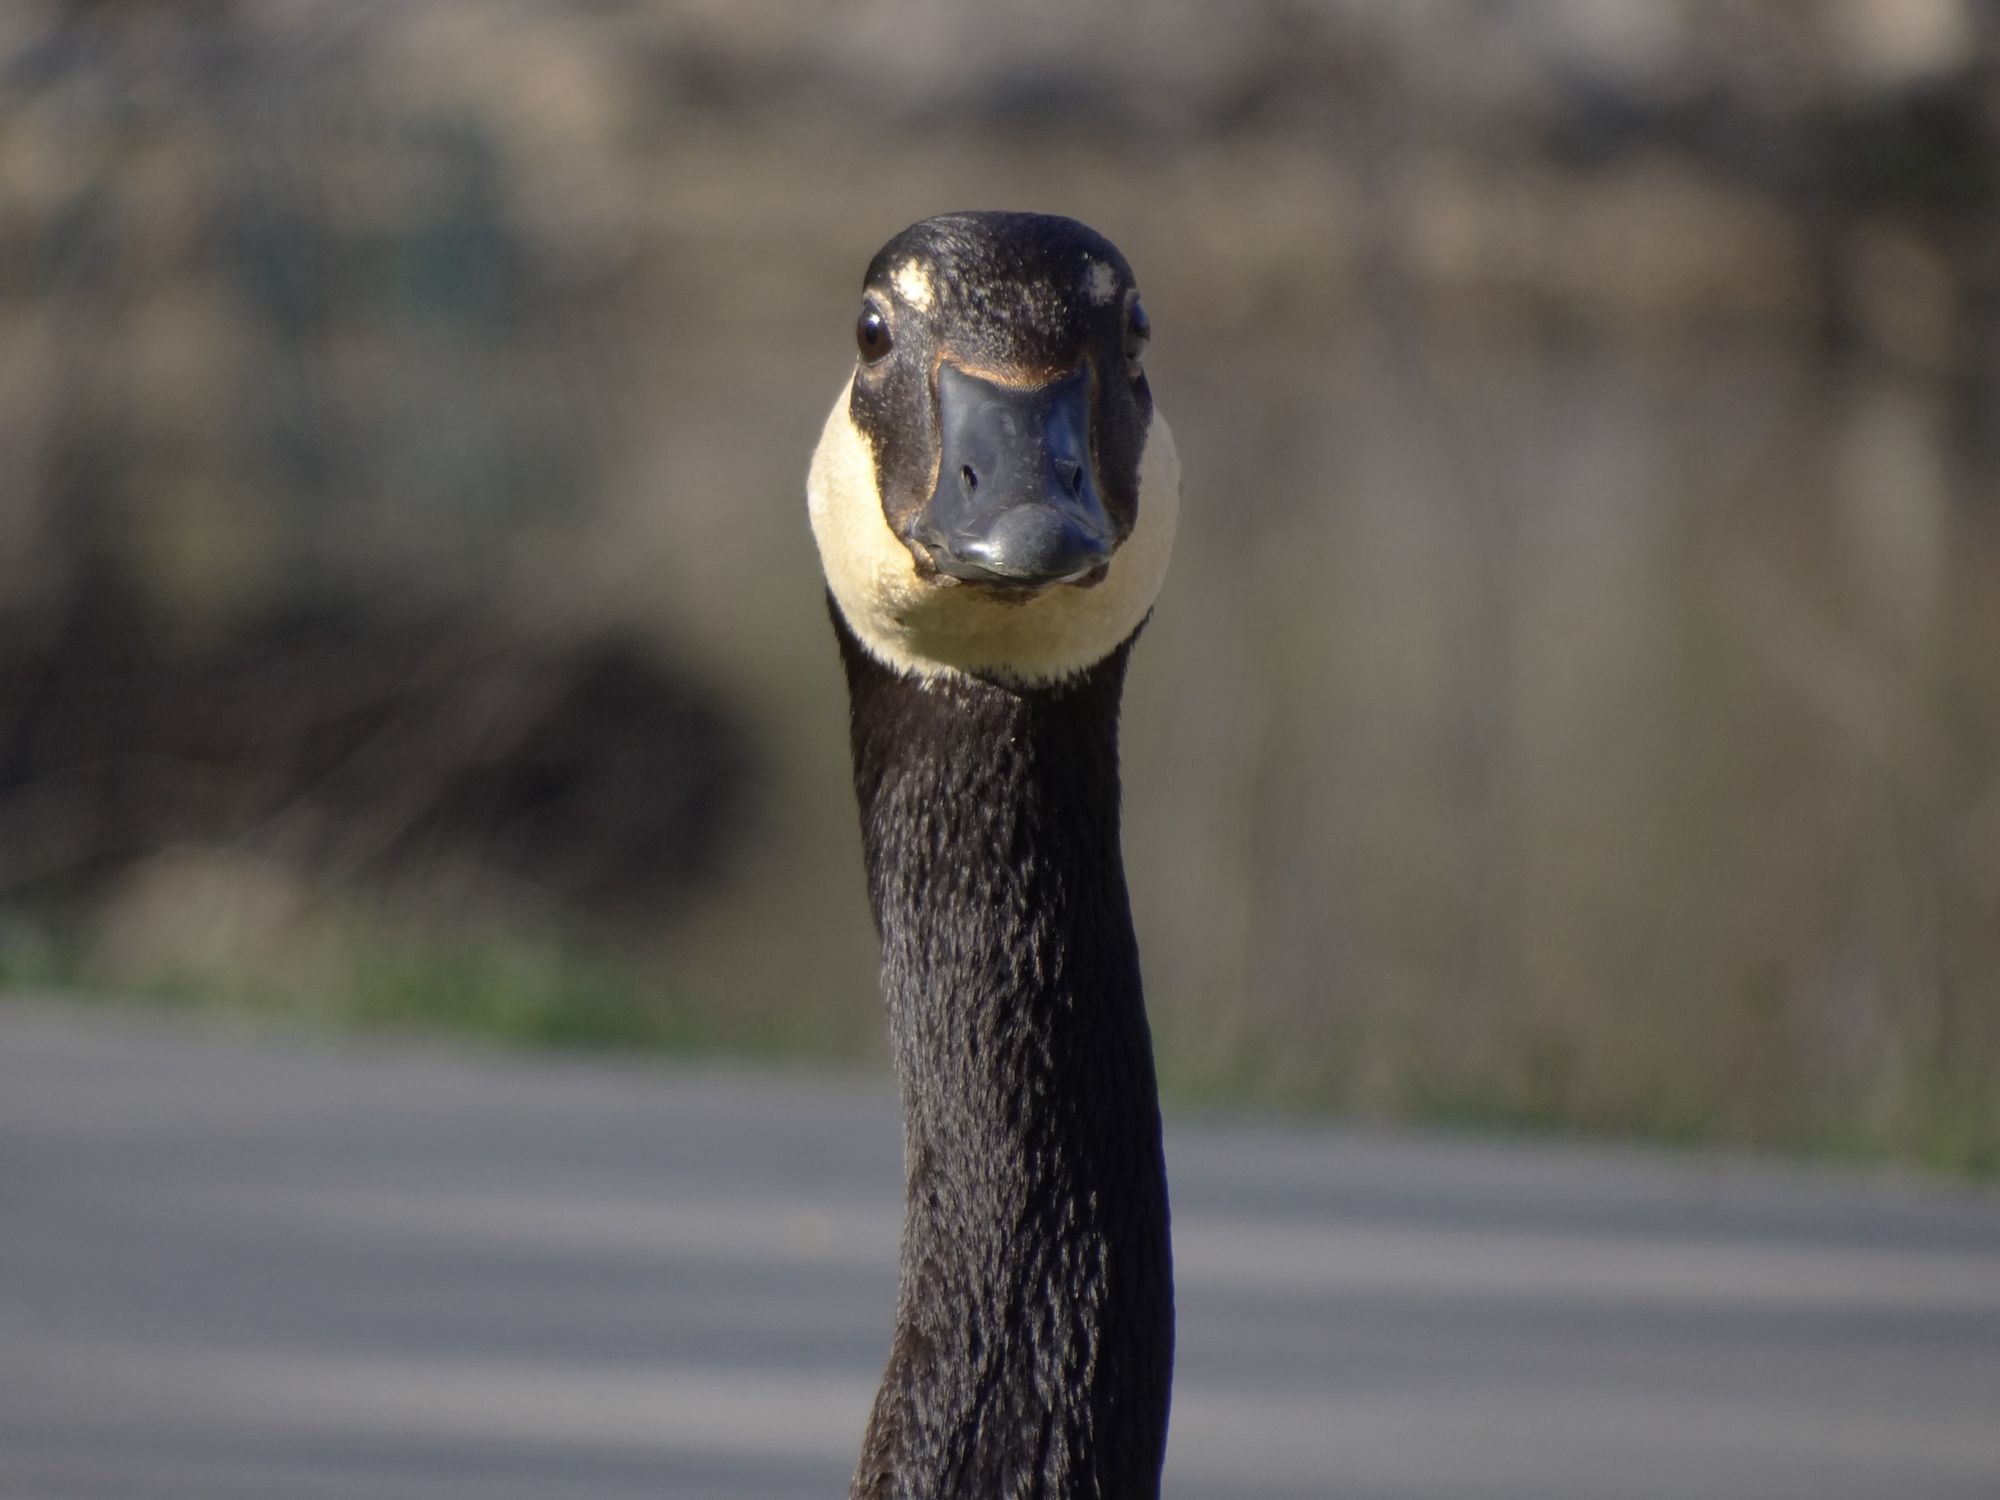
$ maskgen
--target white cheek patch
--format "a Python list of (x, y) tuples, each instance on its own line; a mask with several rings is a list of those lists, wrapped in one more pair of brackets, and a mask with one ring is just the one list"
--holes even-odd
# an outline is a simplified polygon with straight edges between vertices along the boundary
[(1138, 627), (1158, 594), (1170, 557), (1178, 519), (1180, 468), (1169, 428), (1155, 411), (1142, 458), (1137, 523), (1095, 587), (1055, 586), (1024, 602), (1004, 602), (973, 586), (921, 577), (910, 552), (893, 532), (883, 514), (872, 450), (849, 416), (851, 381), (830, 413), (811, 465), (807, 488), (809, 516), (829, 586), (849, 626), (871, 654), (893, 669), (918, 677), (971, 673), (1033, 686), (1061, 680), (1102, 660)]
[(1108, 263), (1092, 260), (1087, 263), (1088, 267), (1085, 285), (1087, 296), (1092, 303), (1099, 306), (1108, 305), (1116, 295), (1118, 287), (1118, 278), (1115, 269)]
[(933, 302), (934, 290), (928, 270), (918, 260), (905, 261), (895, 270), (892, 280), (897, 294), (907, 303), (920, 311), (928, 310)]

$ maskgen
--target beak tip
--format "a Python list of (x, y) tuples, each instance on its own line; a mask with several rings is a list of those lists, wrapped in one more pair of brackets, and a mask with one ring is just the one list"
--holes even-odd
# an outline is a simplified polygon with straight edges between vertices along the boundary
[(967, 581), (1034, 587), (1070, 582), (1088, 575), (1108, 561), (1110, 550), (1104, 539), (1084, 530), (1051, 507), (1027, 504), (1008, 508), (973, 533), (948, 539), (932, 548), (940, 570)]

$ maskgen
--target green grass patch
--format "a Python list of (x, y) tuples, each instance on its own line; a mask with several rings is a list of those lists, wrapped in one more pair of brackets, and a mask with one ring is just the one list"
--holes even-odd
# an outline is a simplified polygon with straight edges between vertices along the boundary
[[(121, 936), (92, 918), (0, 919), (0, 995), (102, 997), (261, 1026), (465, 1037), (508, 1046), (853, 1058), (858, 1054), (851, 1010), (810, 989), (753, 1006), (674, 983), (670, 957), (618, 946), (555, 923), (450, 925), (385, 906), (323, 906), (304, 919), (224, 943), (194, 927), (173, 926), (174, 942)], [(2000, 1091), (1973, 1075), (1909, 1089), (1896, 1109), (1870, 1111), (1823, 1099), (1818, 1110), (1772, 1118), (1753, 1133), (1732, 1125), (1701, 1089), (1656, 1078), (1648, 1097), (1585, 1097), (1550, 1069), (1523, 1065), (1491, 1077), (1402, 1048), (1364, 1080), (1348, 1076), (1331, 1056), (1312, 1059), (1255, 1035), (1221, 1038), (1194, 1025), (1164, 1025), (1156, 1035), (1162, 1089), (1173, 1107), (1212, 1113), (1240, 1108), (1513, 1133), (1591, 1135), (1690, 1147), (1729, 1145), (1871, 1162), (1896, 1161), (1958, 1178), (2000, 1177)]]
[(715, 1005), (705, 1005), (676, 985), (657, 956), (630, 952), (548, 923), (508, 930), (444, 929), (362, 907), (319, 918), (296, 942), (247, 950), (194, 943), (121, 953), (81, 921), (14, 922), (0, 929), (0, 993), (94, 997), (252, 1023), (340, 1031), (399, 1031), (471, 1037), (516, 1046), (691, 1051), (744, 1050), (759, 1042)]

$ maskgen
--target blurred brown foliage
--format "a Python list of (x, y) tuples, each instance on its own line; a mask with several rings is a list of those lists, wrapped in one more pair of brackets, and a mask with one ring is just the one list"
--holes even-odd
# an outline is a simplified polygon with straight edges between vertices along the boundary
[[(1019, 205), (1077, 214), (1121, 243), (1148, 287), (1156, 387), (1189, 465), (1183, 553), (1140, 655), (1128, 710), (1128, 836), (1158, 1036), (1180, 1087), (1408, 1114), (1830, 1145), (1992, 1165), (2000, 1139), (2000, 12), (1974, 0), (1524, 0), (1464, 7), (1357, 1), (936, 8), (889, 0), (823, 7), (515, 0), (17, 4), (0, 25), (0, 897), (30, 933), (59, 875), (80, 946), (142, 984), (183, 889), (211, 910), (283, 912), (222, 944), (291, 951), (300, 908), (393, 898), (428, 921), (576, 907), (735, 1037), (873, 1045), (873, 961), (844, 782), (840, 692), (798, 493), (806, 456), (843, 372), (858, 269), (902, 223), (946, 208)], [(356, 774), (337, 739), (295, 780), (241, 677), (300, 617), (330, 622), (377, 695), (368, 742), (410, 745), (408, 778)], [(60, 644), (114, 599), (145, 649), (151, 742), (108, 706), (87, 752), (91, 676)], [(570, 778), (525, 859), (464, 777), (533, 778), (508, 682), (539, 706)], [(281, 673), (291, 724), (353, 675), (303, 656)], [(473, 642), (483, 667), (442, 690), (413, 639)], [(570, 709), (604, 660), (623, 662), (617, 728)], [(154, 818), (191, 756), (220, 814)], [(233, 884), (183, 879), (190, 850), (256, 858)], [(387, 817), (395, 861), (341, 856)], [(63, 838), (131, 808), (79, 863)], [(279, 868), (302, 894), (260, 905)]]

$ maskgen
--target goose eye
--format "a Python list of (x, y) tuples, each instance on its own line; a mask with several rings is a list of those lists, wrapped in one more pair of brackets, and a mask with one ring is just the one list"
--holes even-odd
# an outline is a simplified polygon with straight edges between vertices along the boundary
[(1125, 357), (1135, 376), (1150, 339), (1150, 322), (1141, 303), (1135, 299), (1129, 308), (1124, 343)]
[(871, 305), (865, 307), (856, 325), (857, 347), (864, 363), (875, 363), (889, 353), (892, 343), (888, 322), (879, 308)]

